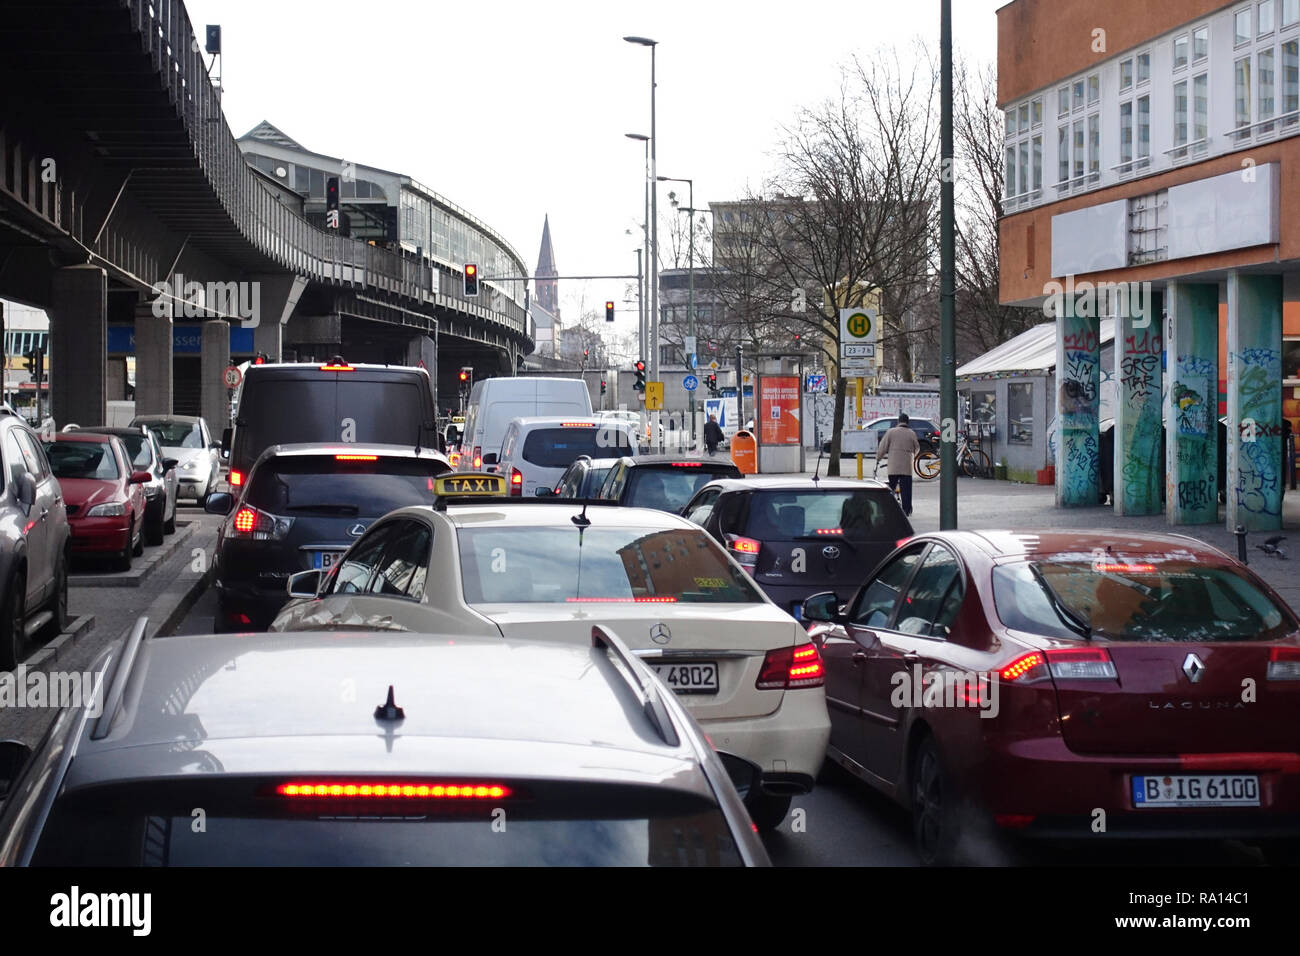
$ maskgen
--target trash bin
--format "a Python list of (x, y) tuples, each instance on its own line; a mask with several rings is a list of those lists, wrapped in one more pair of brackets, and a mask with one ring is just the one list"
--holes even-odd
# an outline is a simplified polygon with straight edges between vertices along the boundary
[(740, 430), (735, 435), (730, 444), (731, 459), (741, 473), (745, 475), (751, 475), (758, 473), (757, 452), (757, 443), (753, 434), (745, 430)]

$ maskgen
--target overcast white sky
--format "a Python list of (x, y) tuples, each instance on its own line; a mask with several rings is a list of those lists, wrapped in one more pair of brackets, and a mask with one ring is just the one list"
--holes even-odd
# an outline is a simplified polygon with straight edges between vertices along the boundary
[[(559, 272), (572, 275), (634, 272), (642, 218), (645, 147), (623, 136), (650, 128), (650, 58), (648, 49), (623, 42), (625, 34), (656, 39), (658, 173), (695, 179), (696, 206), (737, 197), (764, 178), (781, 124), (837, 90), (839, 64), (888, 43), (905, 48), (919, 35), (938, 48), (939, 0), (814, 0), (777, 4), (759, 0), (659, 0), (653, 3), (515, 0), (466, 0), (456, 3), (417, 0), (185, 0), (198, 35), (209, 22), (223, 26), (224, 112), (237, 137), (265, 118), (308, 149), (409, 174), (472, 212), (503, 235), (534, 269), (544, 214), (549, 214)], [(954, 32), (960, 52), (975, 61), (996, 59), (996, 8), (1006, 0), (954, 0)], [(582, 295), (591, 309), (610, 297), (619, 302), (620, 332), (635, 328), (635, 304), (623, 305), (624, 282), (562, 283), (563, 317), (576, 319)], [(660, 184), (661, 244), (669, 189), (685, 190), (684, 184)]]

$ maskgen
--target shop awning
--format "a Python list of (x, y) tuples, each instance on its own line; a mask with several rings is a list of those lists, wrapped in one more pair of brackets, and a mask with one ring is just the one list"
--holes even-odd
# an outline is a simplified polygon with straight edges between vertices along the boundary
[[(956, 370), (958, 380), (964, 380), (1017, 373), (1047, 372), (1055, 368), (1057, 357), (1057, 327), (1055, 323), (1044, 323), (1034, 327), (974, 359)], [(1114, 319), (1101, 319), (1100, 324), (1101, 346), (1111, 342), (1114, 334)]]

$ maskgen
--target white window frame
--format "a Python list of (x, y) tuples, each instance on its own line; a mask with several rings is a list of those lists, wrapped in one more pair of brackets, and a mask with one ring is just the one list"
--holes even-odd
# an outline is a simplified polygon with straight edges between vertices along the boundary
[[(1281, 8), (1278, 13), (1278, 32), (1286, 30), (1293, 29), (1300, 25), (1300, 0), (1280, 0), (1281, 4)], [(1288, 23), (1285, 19), (1289, 3), (1293, 14), (1293, 19)]]
[[(1045, 93), (1008, 106), (1006, 113), (1007, 119), (1015, 118), (1013, 131), (1005, 133), (1003, 155), (1005, 165), (1003, 207), (1008, 209), (1032, 203), (1042, 197), (1042, 170), (1043, 112)], [(1035, 139), (1040, 144), (1036, 157), (1033, 146)], [(1020, 160), (1023, 153), (1026, 161), (1022, 164)], [(1023, 110), (1023, 126), (1020, 118)], [(1034, 181), (1040, 185), (1034, 189)]]
[[(1254, 23), (1256, 27), (1255, 39), (1260, 39), (1273, 36), (1277, 33), (1278, 12), (1275, 0), (1256, 0), (1254, 11)], [(1270, 24), (1267, 30), (1263, 30), (1263, 18), (1260, 14), (1266, 7), (1269, 11)]]
[[(1255, 37), (1254, 27), (1255, 23), (1253, 0), (1250, 4), (1233, 10), (1232, 15), (1234, 50), (1239, 49), (1254, 41)], [(1249, 18), (1244, 39), (1239, 38), (1243, 35), (1238, 32), (1237, 24), (1239, 17), (1244, 14)]]
[[(1174, 36), (1171, 45), (1172, 49), (1171, 58), (1174, 73), (1182, 72), (1186, 70), (1191, 61), (1192, 49), (1192, 37), (1190, 31)], [(1179, 65), (1177, 49), (1180, 41), (1185, 44), (1183, 62)]]

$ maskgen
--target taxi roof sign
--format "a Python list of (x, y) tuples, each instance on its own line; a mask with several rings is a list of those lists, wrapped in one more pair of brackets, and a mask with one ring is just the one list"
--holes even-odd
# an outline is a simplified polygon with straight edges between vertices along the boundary
[(507, 493), (506, 479), (503, 475), (487, 473), (457, 473), (439, 477), (434, 480), (435, 495), (439, 497), (504, 497)]

